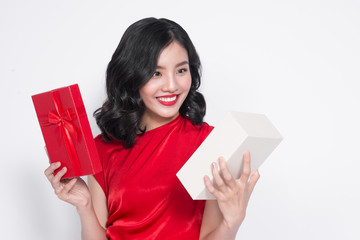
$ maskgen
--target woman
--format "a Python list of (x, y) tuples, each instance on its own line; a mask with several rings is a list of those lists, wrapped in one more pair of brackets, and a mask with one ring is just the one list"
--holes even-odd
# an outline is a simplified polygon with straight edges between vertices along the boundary
[(240, 179), (234, 179), (229, 172), (224, 159), (219, 158), (219, 163), (212, 163), (214, 185), (206, 175), (203, 179), (209, 192), (215, 196), (217, 201), (193, 201), (175, 175), (182, 166), (211, 131), (212, 127), (203, 122), (205, 111), (205, 101), (201, 93), (197, 91), (200, 85), (200, 60), (192, 43), (186, 32), (175, 22), (165, 19), (145, 18), (131, 25), (125, 32), (108, 66), (106, 79), (107, 89), (107, 100), (94, 114), (102, 133), (95, 140), (103, 166), (103, 172), (88, 178), (88, 185), (79, 178), (68, 180), (60, 180), (67, 170), (64, 168), (54, 176), (54, 171), (60, 167), (60, 163), (51, 164), (45, 173), (59, 198), (74, 205), (80, 216), (82, 228), (82, 239), (235, 239), (238, 230), (245, 216), (248, 200), (259, 177), (258, 171), (250, 177), (250, 153), (244, 153), (244, 165)]

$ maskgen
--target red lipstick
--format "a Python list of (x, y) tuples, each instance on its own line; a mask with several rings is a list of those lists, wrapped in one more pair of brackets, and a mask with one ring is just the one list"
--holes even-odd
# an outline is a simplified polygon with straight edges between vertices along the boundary
[(175, 94), (171, 95), (168, 95), (157, 97), (156, 98), (162, 105), (167, 106), (171, 106), (175, 104), (176, 104), (179, 95)]

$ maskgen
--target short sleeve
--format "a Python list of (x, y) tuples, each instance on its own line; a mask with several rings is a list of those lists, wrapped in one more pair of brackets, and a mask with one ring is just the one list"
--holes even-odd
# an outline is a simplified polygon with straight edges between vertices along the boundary
[(101, 187), (106, 195), (106, 187), (104, 173), (105, 167), (104, 163), (104, 159), (107, 157), (105, 156), (106, 150), (106, 145), (101, 134), (94, 139), (97, 150), (99, 154), (99, 158), (101, 162), (102, 168), (103, 170), (100, 172), (93, 175), (95, 179)]
[(101, 187), (103, 189), (104, 193), (106, 193), (105, 188), (104, 172), (102, 171), (98, 173), (93, 175), (95, 179)]

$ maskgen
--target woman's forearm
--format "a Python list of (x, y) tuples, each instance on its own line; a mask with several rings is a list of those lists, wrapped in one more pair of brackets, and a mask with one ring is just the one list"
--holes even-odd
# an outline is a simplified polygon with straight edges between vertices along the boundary
[(211, 232), (199, 240), (215, 240), (219, 239), (226, 240), (234, 240), (236, 237), (237, 232), (240, 226), (241, 225), (233, 226), (227, 226), (227, 225), (223, 220), (220, 225), (215, 229)]
[(76, 208), (80, 216), (81, 224), (81, 239), (84, 240), (106, 240), (106, 231), (100, 224), (97, 217), (91, 202), (85, 206)]

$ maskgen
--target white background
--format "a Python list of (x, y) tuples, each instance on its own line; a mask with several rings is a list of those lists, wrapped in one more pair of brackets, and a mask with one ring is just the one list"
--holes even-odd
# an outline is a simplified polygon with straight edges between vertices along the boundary
[(261, 178), (254, 192), (248, 208), (247, 217), (238, 234), (238, 239), (300, 239), (360, 239), (360, 189), (359, 171), (360, 101), (360, 2), (356, 0), (250, 1), (223, 1), (215, 3), (208, 1), (94, 1), (0, 0), (0, 39), (1, 141), (0, 182), (1, 186), (0, 205), (0, 239), (80, 239), (80, 224), (74, 207), (58, 200), (43, 173), (48, 161), (43, 148), (44, 144), (31, 99), (31, 95), (75, 83), (79, 83), (94, 135), (100, 133), (91, 114), (104, 102), (104, 83), (106, 66), (124, 31), (131, 23), (144, 17), (166, 17), (174, 20), (186, 29), (198, 50), (203, 64), (203, 90), (208, 106), (206, 121), (215, 126), (226, 110), (265, 113), (284, 136), (284, 140), (260, 169)]

